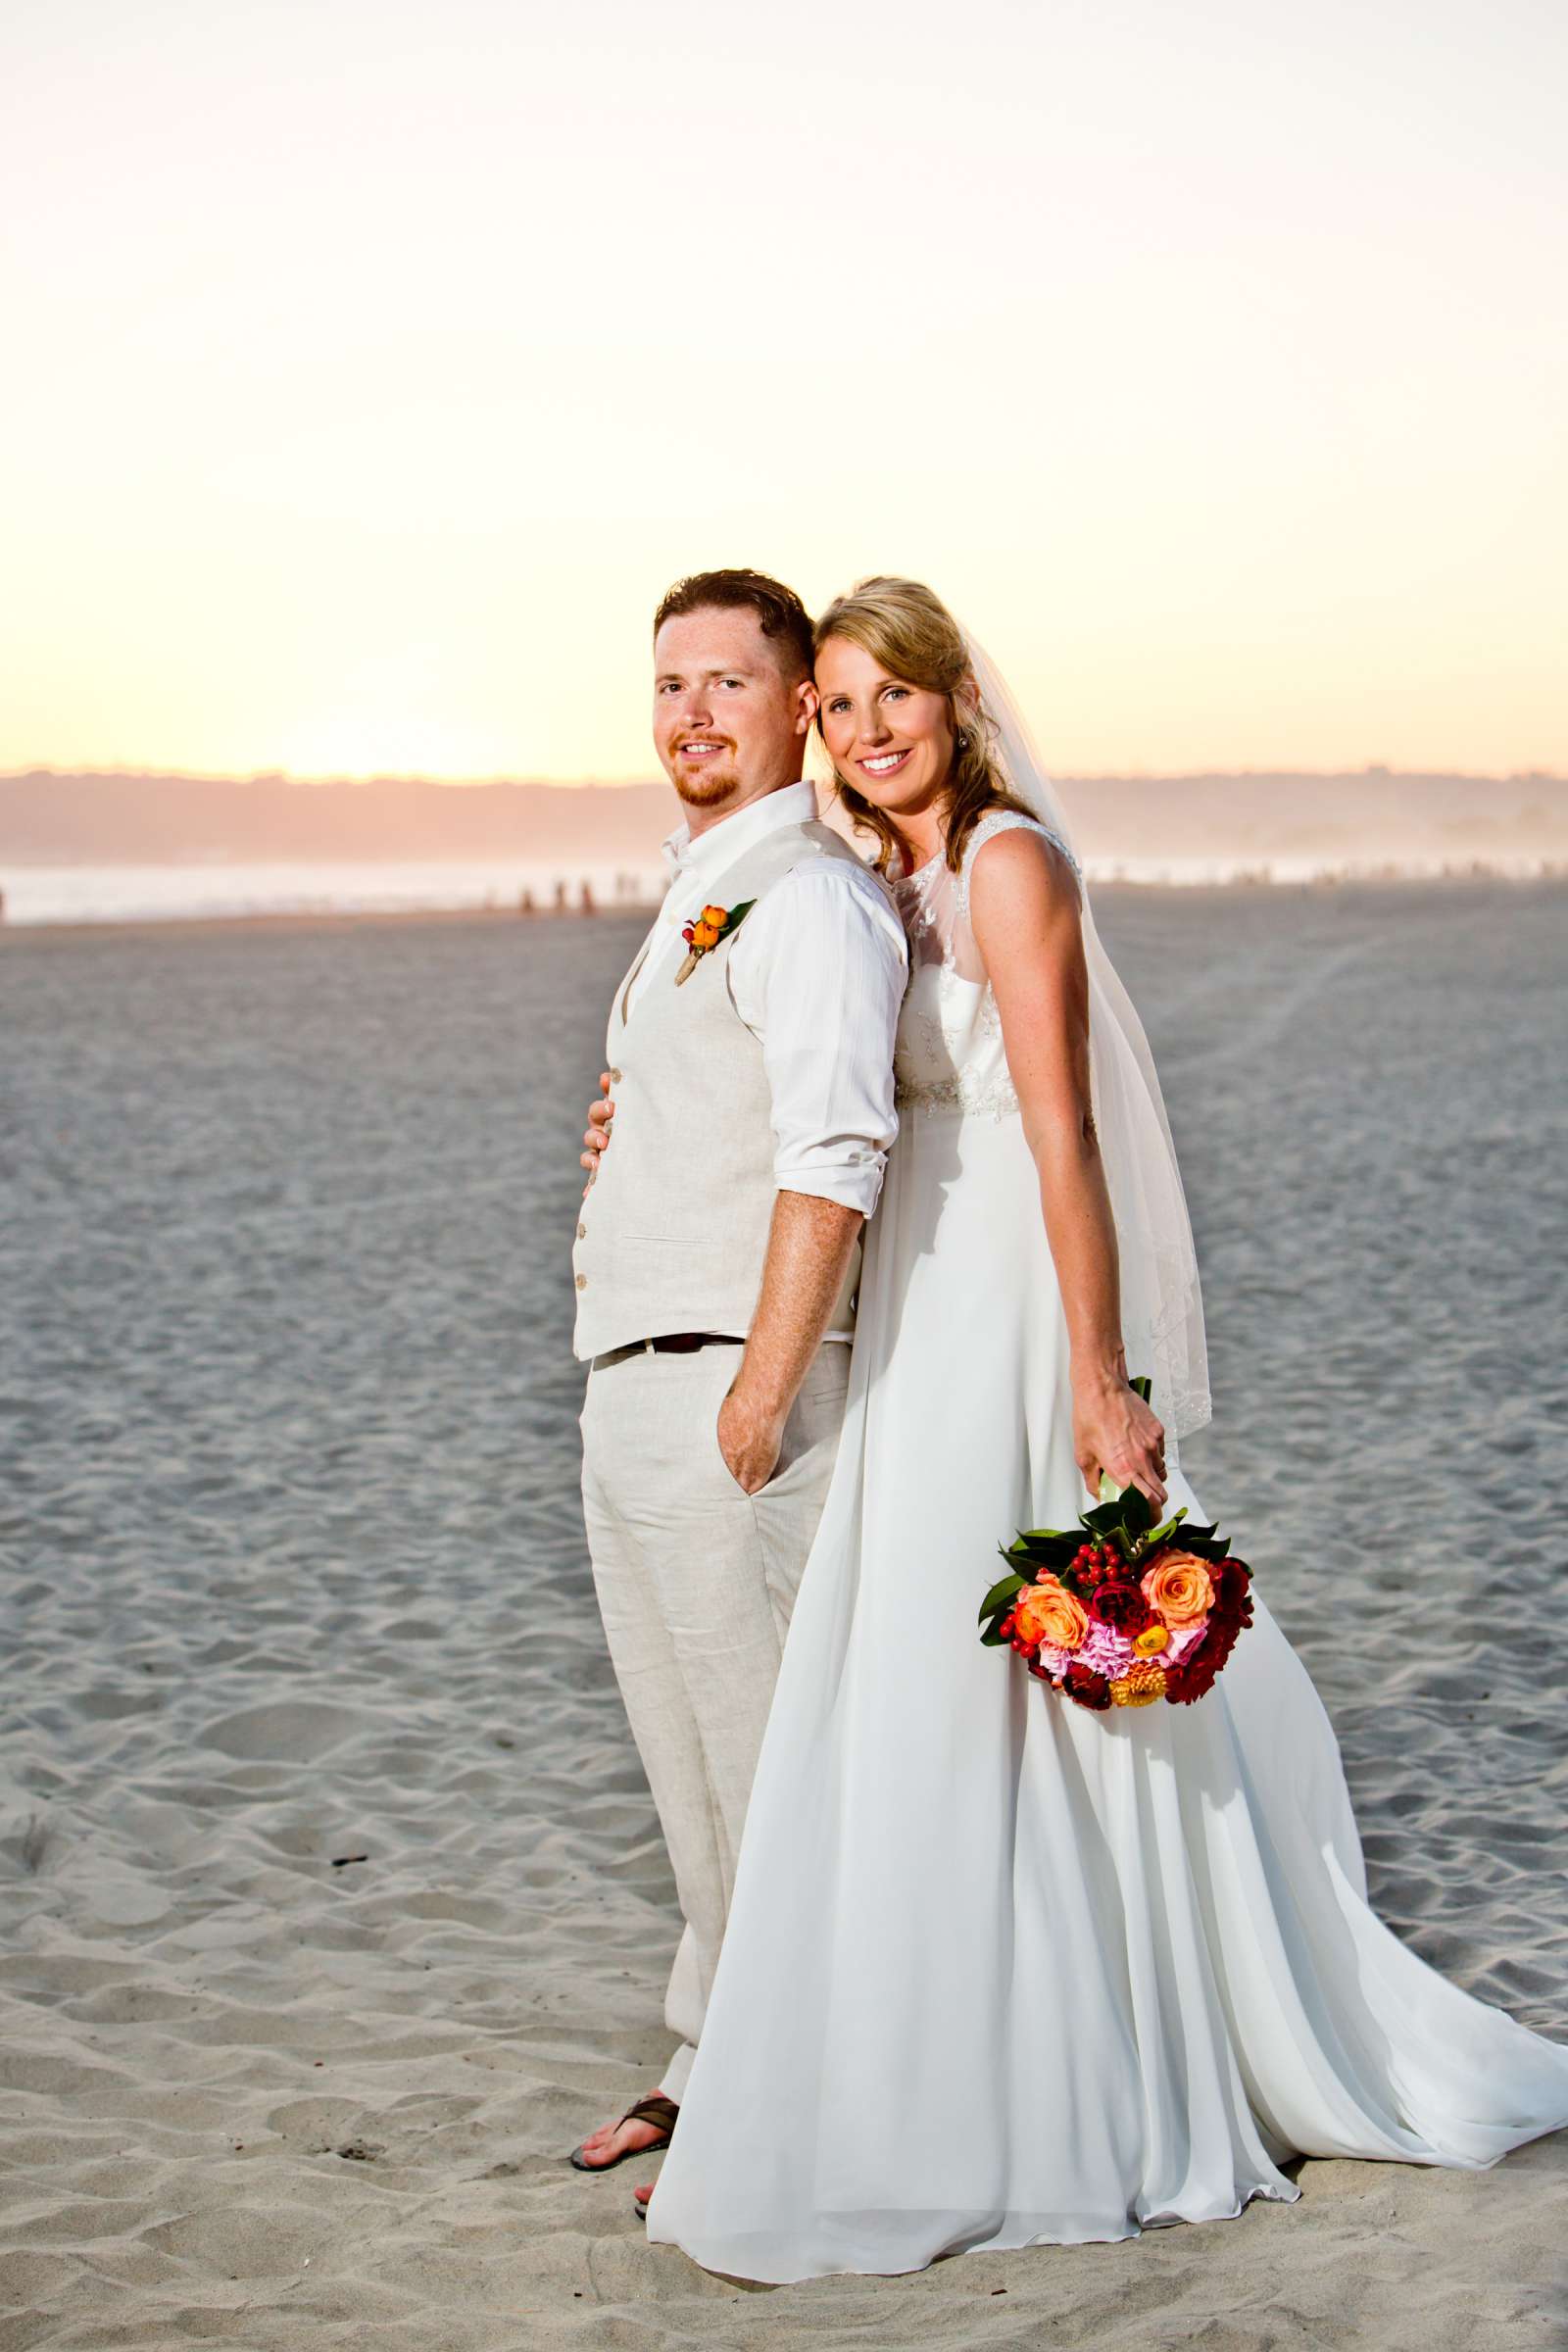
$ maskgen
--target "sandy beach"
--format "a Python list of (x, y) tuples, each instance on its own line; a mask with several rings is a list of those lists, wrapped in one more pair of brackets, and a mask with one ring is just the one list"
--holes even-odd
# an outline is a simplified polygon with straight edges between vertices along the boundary
[[(910, 2347), (1558, 2352), (1568, 2339), (1568, 2133), (1479, 2175), (1308, 2161), (1299, 2203), (1116, 2245), (957, 2258), (917, 2277), (748, 2289), (647, 2244), (629, 2198), (642, 2167), (585, 2180), (564, 2152), (657, 2079), (676, 1912), (657, 1824), (603, 1649), (579, 1515), (568, 1252), (582, 1108), (599, 1070), (605, 1006), (640, 923), (475, 917), (18, 932), (0, 944), (0, 1555), (5, 1600), (0, 1802), (0, 2352), (227, 2346), (262, 2352)], [(1311, 1668), (1343, 1740), (1379, 1911), (1419, 1952), (1477, 1994), (1568, 2040), (1565, 1543), (1568, 885), (1101, 892), (1102, 928), (1150, 1024), (1184, 1158), (1206, 1285), (1217, 1418), (1185, 1456)]]

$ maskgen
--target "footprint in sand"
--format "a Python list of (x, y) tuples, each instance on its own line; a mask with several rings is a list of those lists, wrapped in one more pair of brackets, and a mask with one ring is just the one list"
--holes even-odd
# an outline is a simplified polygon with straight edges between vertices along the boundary
[(201, 1736), (205, 1742), (232, 1756), (251, 1760), (276, 1759), (310, 1763), (353, 1739), (382, 1727), (377, 1717), (364, 1710), (297, 1700), (246, 1709), (216, 1719)]

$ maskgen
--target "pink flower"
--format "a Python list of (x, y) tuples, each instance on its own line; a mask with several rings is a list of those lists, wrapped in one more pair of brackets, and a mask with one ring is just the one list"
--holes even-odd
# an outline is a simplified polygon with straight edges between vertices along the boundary
[(1091, 1622), (1087, 1636), (1076, 1653), (1077, 1663), (1112, 1681), (1123, 1674), (1135, 1656), (1132, 1641), (1123, 1634), (1096, 1620)]

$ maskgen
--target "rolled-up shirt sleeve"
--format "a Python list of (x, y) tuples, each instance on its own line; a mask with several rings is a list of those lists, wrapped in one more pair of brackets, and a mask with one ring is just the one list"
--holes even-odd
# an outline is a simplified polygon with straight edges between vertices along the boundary
[(760, 1040), (770, 1093), (777, 1189), (828, 1199), (869, 1216), (877, 1203), (887, 1153), (897, 1133), (893, 1066), (896, 1026), (906, 976), (906, 947), (898, 914), (876, 877), (835, 858), (798, 867), (762, 896), (730, 951), (730, 983), (738, 1011)]

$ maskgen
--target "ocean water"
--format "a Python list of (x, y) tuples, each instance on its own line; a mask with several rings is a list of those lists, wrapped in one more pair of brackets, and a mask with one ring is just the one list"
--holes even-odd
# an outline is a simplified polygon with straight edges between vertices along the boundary
[(562, 889), (574, 906), (585, 883), (600, 906), (636, 906), (662, 890), (658, 856), (640, 865), (584, 858), (577, 862), (390, 860), (16, 866), (0, 870), (6, 920), (21, 924), (170, 920), (294, 913), (428, 911), (515, 906), (524, 890), (547, 908)]
[[(546, 908), (562, 889), (574, 906), (585, 883), (600, 906), (633, 907), (656, 901), (663, 889), (662, 862), (652, 854), (641, 861), (390, 860), (19, 866), (0, 869), (6, 920), (25, 925), (189, 919), (278, 914), (427, 911), (514, 906), (525, 890)], [(1431, 880), (1478, 871), (1470, 863), (1431, 854), (1391, 860), (1382, 856), (1347, 860), (1324, 856), (1229, 857), (1197, 855), (1085, 859), (1091, 882), (1194, 887), (1365, 880)], [(1533, 879), (1546, 870), (1539, 855), (1491, 858), (1485, 870), (1499, 879)]]

